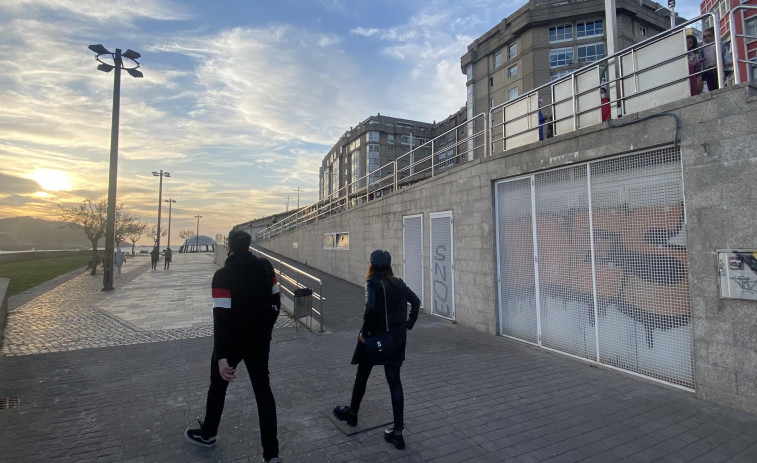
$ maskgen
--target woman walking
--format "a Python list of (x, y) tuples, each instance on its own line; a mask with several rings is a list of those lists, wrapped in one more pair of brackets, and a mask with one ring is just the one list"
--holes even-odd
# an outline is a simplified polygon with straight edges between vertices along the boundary
[[(333, 411), (335, 417), (351, 426), (357, 425), (359, 407), (366, 390), (367, 381), (374, 365), (383, 364), (391, 396), (394, 425), (385, 431), (384, 439), (400, 450), (406, 448), (402, 434), (404, 423), (404, 397), (400, 377), (400, 368), (405, 358), (405, 351), (407, 330), (411, 330), (418, 317), (420, 300), (406, 285), (403, 281), (393, 275), (390, 254), (383, 250), (376, 250), (371, 254), (365, 289), (366, 299), (363, 323), (351, 363), (358, 365), (350, 405), (344, 406), (336, 406)], [(396, 346), (395, 351), (383, 360), (376, 360), (369, 356), (366, 350), (365, 339), (369, 336), (385, 333), (389, 329)], [(412, 307), (408, 318), (407, 308), (409, 302)]]

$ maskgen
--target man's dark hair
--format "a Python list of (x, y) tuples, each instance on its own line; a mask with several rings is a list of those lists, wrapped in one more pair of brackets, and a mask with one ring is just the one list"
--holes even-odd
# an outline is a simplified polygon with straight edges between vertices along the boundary
[(231, 251), (235, 253), (239, 253), (248, 252), (251, 241), (251, 236), (247, 233), (240, 230), (229, 232), (228, 239), (228, 244)]

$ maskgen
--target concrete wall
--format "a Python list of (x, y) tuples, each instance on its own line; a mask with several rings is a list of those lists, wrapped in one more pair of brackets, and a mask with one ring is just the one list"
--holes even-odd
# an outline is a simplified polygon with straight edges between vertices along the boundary
[[(629, 115), (616, 122), (630, 125), (614, 128), (601, 124), (469, 163), (397, 193), (321, 221), (303, 229), (260, 243), (265, 247), (355, 283), (362, 285), (370, 252), (380, 247), (392, 253), (396, 275), (402, 276), (402, 216), (423, 214), (424, 238), (424, 278), (425, 306), (430, 304), (429, 213), (452, 210), (454, 241), (456, 322), (492, 334), (497, 334), (497, 298), (493, 183), (498, 180), (585, 161), (672, 144), (675, 133), (675, 119), (669, 116), (646, 118), (664, 112), (674, 113), (680, 119), (679, 135), (682, 157), (687, 226), (690, 288), (694, 334), (696, 392), (701, 397), (757, 413), (757, 302), (719, 299), (716, 250), (726, 248), (757, 249), (757, 212), (752, 203), (757, 194), (757, 96), (757, 88), (743, 85), (693, 97), (639, 114)], [(350, 232), (350, 250), (323, 250), (323, 233)]]

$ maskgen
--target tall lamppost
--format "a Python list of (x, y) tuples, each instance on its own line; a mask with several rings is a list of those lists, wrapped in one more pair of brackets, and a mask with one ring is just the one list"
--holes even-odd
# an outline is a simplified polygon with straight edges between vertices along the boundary
[[(96, 44), (87, 47), (96, 54), (95, 59), (100, 63), (96, 69), (107, 73), (115, 69), (112, 112), (111, 140), (109, 174), (109, 181), (106, 224), (105, 241), (105, 253), (103, 261), (103, 291), (113, 290), (113, 267), (115, 232), (118, 150), (119, 119), (120, 107), (120, 85), (121, 69), (126, 70), (132, 77), (139, 78), (143, 77), (142, 72), (137, 70), (140, 66), (136, 60), (142, 55), (128, 48), (123, 54), (118, 47), (114, 53), (109, 51), (100, 44)], [(107, 55), (114, 61), (112, 65), (102, 61), (101, 57)], [(124, 65), (123, 57), (135, 64), (128, 67)]]
[(159, 172), (153, 171), (151, 175), (160, 177), (159, 191), (158, 214), (157, 224), (156, 239), (156, 243), (155, 245), (159, 251), (160, 247), (161, 223), (162, 197), (162, 185), (163, 177), (171, 177), (170, 173), (160, 170)]
[(199, 252), (199, 219), (203, 217), (202, 216), (198, 214), (199, 215), (193, 216), (197, 218), (196, 241), (195, 239), (196, 248), (196, 252)]
[(177, 201), (170, 198), (166, 200), (163, 201), (169, 203), (169, 216), (168, 231), (167, 248), (170, 248), (170, 244), (171, 226), (171, 215), (172, 203), (177, 203), (175, 202)]

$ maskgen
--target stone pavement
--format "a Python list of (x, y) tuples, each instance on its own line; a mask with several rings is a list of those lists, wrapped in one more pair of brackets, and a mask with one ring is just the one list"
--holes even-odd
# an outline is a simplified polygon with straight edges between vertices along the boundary
[[(326, 336), (293, 329), (287, 317), (274, 331), (270, 368), (272, 385), (277, 400), (282, 461), (290, 462), (540, 462), (653, 462), (757, 462), (757, 417), (695, 398), (691, 393), (604, 369), (505, 338), (487, 335), (424, 314), (409, 336), (408, 358), (403, 367), (407, 450), (398, 451), (382, 440), (380, 427), (347, 437), (329, 418), (332, 406), (348, 402), (354, 370), (349, 364), (358, 326), (335, 330), (328, 320), (354, 319), (355, 301), (363, 298), (361, 287), (333, 278), (324, 282), (343, 297), (329, 297)], [(210, 255), (176, 255), (170, 271), (150, 271), (148, 261), (130, 260), (113, 293), (102, 293), (100, 279), (83, 274), (15, 309), (9, 316), (9, 335), (0, 357), (0, 398), (19, 397), (20, 406), (0, 410), (0, 461), (259, 462), (260, 450), (256, 408), (243, 366), (230, 389), (216, 447), (206, 450), (185, 443), (182, 433), (204, 409), (211, 349), (209, 300), (202, 300), (214, 269)], [(388, 389), (379, 366), (369, 381), (366, 405), (391, 413)]]

